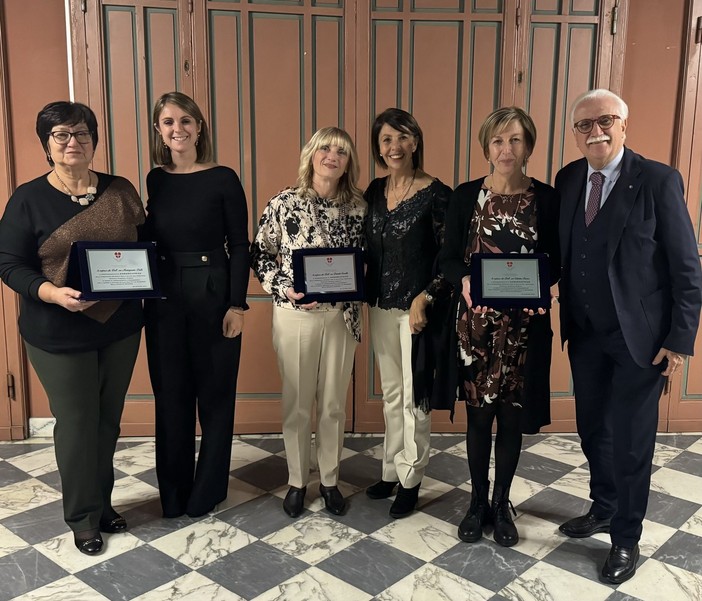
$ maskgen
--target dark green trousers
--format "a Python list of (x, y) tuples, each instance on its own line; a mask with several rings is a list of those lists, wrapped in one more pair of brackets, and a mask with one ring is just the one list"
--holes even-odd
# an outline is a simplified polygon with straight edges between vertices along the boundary
[(48, 396), (51, 411), (56, 419), (54, 430), (55, 452), (62, 485), (64, 514), (65, 521), (75, 533), (98, 528), (104, 510), (106, 517), (111, 514), (111, 496), (114, 483), (113, 458), (116, 444), (120, 431), (120, 421), (140, 342), (140, 332), (94, 351), (71, 353), (49, 353), (25, 343), (28, 356)]

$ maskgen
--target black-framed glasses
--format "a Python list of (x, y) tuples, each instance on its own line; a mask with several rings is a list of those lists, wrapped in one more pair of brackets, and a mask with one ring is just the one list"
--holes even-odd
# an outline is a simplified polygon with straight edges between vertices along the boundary
[(81, 144), (86, 144), (92, 141), (92, 132), (85, 130), (75, 132), (63, 131), (49, 132), (49, 134), (57, 144), (66, 145), (70, 142), (71, 137), (74, 137)]
[(616, 119), (621, 119), (620, 116), (612, 114), (600, 115), (597, 119), (583, 119), (575, 123), (574, 126), (581, 134), (589, 134), (592, 130), (596, 122), (602, 130), (610, 129), (613, 125)]

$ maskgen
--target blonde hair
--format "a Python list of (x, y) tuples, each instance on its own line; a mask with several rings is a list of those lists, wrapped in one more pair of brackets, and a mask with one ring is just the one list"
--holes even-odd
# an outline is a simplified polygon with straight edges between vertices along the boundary
[(151, 151), (152, 161), (158, 165), (168, 165), (172, 163), (171, 151), (164, 143), (157, 128), (159, 121), (160, 115), (166, 104), (172, 104), (182, 110), (196, 120), (201, 127), (196, 146), (197, 155), (196, 163), (211, 163), (214, 159), (213, 148), (207, 124), (199, 107), (192, 98), (180, 92), (171, 92), (162, 95), (155, 103), (152, 118), (153, 129), (151, 139)]
[(345, 149), (348, 153), (348, 163), (346, 171), (339, 180), (337, 198), (342, 202), (359, 202), (362, 198), (362, 194), (357, 185), (360, 173), (359, 161), (354, 143), (348, 133), (342, 129), (335, 127), (326, 127), (318, 130), (305, 145), (301, 151), (297, 182), (298, 194), (305, 199), (315, 198), (317, 194), (312, 186), (314, 173), (313, 166), (313, 157), (317, 150), (326, 145), (339, 147)]

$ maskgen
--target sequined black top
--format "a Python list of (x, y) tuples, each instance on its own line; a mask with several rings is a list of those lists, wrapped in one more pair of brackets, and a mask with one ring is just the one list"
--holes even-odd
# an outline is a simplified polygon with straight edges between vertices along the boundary
[(389, 212), (385, 192), (387, 178), (378, 178), (371, 182), (364, 195), (368, 205), (368, 215), (365, 228), (365, 239), (367, 270), (366, 275), (366, 300), (370, 306), (377, 306), (384, 309), (408, 310), (414, 298), (424, 289), (433, 295), (444, 285), (441, 276), (435, 277), (434, 262), (443, 241), (445, 216), (451, 189), (437, 179), (410, 198), (405, 200)]

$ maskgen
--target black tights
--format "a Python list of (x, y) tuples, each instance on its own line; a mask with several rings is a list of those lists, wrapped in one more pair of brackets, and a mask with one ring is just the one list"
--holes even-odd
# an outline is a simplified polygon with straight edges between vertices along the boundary
[(495, 445), (495, 485), (506, 489), (511, 485), (517, 466), (521, 450), (522, 438), (520, 423), (522, 409), (499, 401), (492, 404), (486, 404), (482, 407), (467, 406), (468, 422), (467, 437), (467, 453), (472, 482), (484, 487), (488, 481), (489, 464), (492, 445), (492, 428), (493, 420), (497, 417), (497, 431)]

